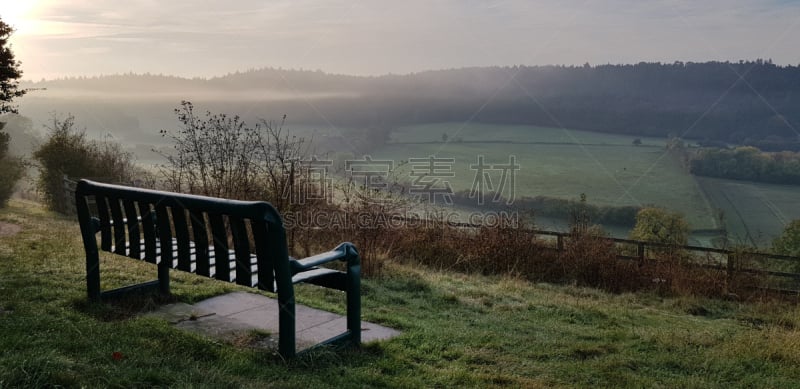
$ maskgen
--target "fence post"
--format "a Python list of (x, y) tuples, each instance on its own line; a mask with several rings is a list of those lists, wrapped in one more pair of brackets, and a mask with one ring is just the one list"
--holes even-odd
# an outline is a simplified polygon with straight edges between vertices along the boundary
[(76, 205), (75, 201), (75, 194), (77, 183), (73, 180), (70, 179), (67, 175), (63, 175), (63, 193), (65, 202), (64, 203), (64, 211), (69, 215), (76, 215), (77, 213)]
[(731, 291), (733, 282), (733, 278), (735, 270), (735, 265), (734, 252), (728, 252), (727, 257), (727, 283), (726, 287), (729, 294)]
[(645, 249), (644, 242), (641, 242), (641, 241), (637, 243), (637, 255), (639, 260), (643, 262), (645, 258)]
[(563, 235), (559, 234), (557, 236), (557, 249), (559, 253), (563, 252), (564, 250), (564, 248)]

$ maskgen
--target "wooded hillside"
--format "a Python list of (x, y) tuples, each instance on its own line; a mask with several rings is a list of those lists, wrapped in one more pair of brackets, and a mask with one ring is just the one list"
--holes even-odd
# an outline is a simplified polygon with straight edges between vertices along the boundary
[(800, 149), (796, 129), (800, 127), (800, 66), (777, 66), (768, 61), (758, 61), (619, 65), (485, 67), (432, 71), (403, 75), (368, 77), (328, 74), (321, 71), (266, 69), (251, 70), (210, 79), (184, 79), (170, 76), (130, 74), (89, 78), (76, 78), (30, 83), (26, 87), (49, 89), (37, 92), (35, 98), (75, 99), (80, 98), (100, 100), (103, 95), (112, 95), (132, 105), (164, 101), (175, 107), (182, 98), (222, 106), (229, 111), (258, 112), (263, 116), (265, 108), (273, 116), (287, 114), (294, 123), (328, 123), (339, 126), (390, 126), (451, 121), (526, 124), (649, 136), (674, 135), (691, 139), (753, 145), (765, 150)]

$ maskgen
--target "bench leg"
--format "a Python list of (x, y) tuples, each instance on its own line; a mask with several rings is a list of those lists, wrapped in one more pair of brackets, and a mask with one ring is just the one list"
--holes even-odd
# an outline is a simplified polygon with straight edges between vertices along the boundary
[(360, 277), (360, 262), (356, 254), (356, 259), (348, 261), (346, 280), (347, 284), (347, 326), (352, 344), (357, 347), (361, 342), (361, 312)]
[(169, 272), (170, 268), (163, 261), (158, 266), (158, 272), (159, 290), (161, 294), (166, 295), (170, 295), (170, 287)]
[(100, 285), (99, 255), (96, 250), (93, 252), (87, 251), (86, 261), (87, 283), (87, 289), (88, 299), (91, 301), (99, 301), (101, 296)]
[(285, 358), (293, 358), (296, 354), (296, 343), (295, 322), (296, 320), (294, 294), (290, 293), (280, 293), (280, 290), (278, 294), (279, 314), (279, 354)]

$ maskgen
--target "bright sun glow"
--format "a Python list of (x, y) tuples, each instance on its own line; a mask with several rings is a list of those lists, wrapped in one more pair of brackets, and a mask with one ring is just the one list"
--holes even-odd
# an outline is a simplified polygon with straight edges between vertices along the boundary
[(39, 1), (33, 0), (0, 0), (0, 18), (7, 24), (13, 27), (17, 33), (27, 33), (32, 25), (29, 17)]

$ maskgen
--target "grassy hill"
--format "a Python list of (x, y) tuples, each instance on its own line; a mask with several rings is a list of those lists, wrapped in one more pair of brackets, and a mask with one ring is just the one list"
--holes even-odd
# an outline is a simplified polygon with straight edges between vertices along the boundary
[[(646, 294), (609, 294), (592, 289), (531, 283), (511, 278), (474, 276), (388, 262), (381, 278), (363, 280), (363, 318), (404, 331), (399, 338), (349, 351), (324, 350), (293, 361), (284, 361), (270, 352), (246, 347), (246, 343), (223, 343), (179, 330), (160, 320), (138, 316), (158, 303), (150, 299), (112, 305), (88, 304), (85, 299), (84, 258), (77, 225), (74, 221), (46, 212), (36, 203), (12, 201), (8, 208), (0, 210), (0, 222), (22, 226), (20, 234), (0, 237), (0, 372), (0, 387), (84, 386), (311, 387), (493, 387), (794, 387), (800, 380), (800, 310), (793, 304), (764, 301), (735, 302), (692, 298), (672, 298)], [(174, 271), (173, 292), (176, 300), (190, 302), (241, 288)], [(155, 277), (154, 268), (120, 258), (103, 258), (106, 288)], [(342, 312), (338, 296), (310, 286), (297, 293), (301, 304)]]

